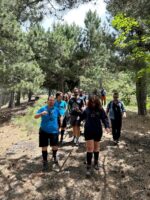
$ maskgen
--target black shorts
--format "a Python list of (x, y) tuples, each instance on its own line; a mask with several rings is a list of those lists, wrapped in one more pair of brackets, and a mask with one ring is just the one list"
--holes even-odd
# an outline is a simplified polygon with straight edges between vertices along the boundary
[(70, 118), (70, 122), (71, 126), (80, 126), (81, 123), (79, 117), (77, 116), (71, 115)]
[(102, 137), (102, 133), (92, 133), (84, 132), (84, 136), (86, 141), (89, 140), (93, 140), (97, 142), (99, 142), (100, 141)]
[(40, 128), (39, 133), (39, 147), (45, 147), (49, 145), (50, 143), (50, 146), (58, 146), (58, 134), (47, 133), (45, 132)]

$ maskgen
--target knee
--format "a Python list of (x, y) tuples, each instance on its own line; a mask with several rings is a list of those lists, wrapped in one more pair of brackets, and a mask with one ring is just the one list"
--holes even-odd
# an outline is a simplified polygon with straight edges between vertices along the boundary
[(42, 151), (47, 151), (47, 145), (46, 147), (42, 147)]
[(87, 149), (86, 147), (87, 151), (88, 152), (93, 152), (94, 149), (92, 145), (87, 145)]
[(99, 147), (95, 146), (97, 147), (94, 147), (94, 152), (98, 152), (99, 151)]
[(98, 152), (100, 148), (99, 146), (99, 142), (96, 142), (94, 145), (94, 152)]
[(58, 150), (58, 146), (52, 146), (52, 150)]

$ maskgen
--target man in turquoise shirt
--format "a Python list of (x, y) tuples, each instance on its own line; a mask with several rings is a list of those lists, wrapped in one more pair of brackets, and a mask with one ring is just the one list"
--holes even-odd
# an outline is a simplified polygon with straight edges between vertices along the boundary
[(62, 124), (62, 116), (59, 110), (55, 107), (54, 106), (54, 101), (55, 101), (53, 96), (49, 96), (51, 97), (48, 97), (47, 105), (44, 106), (40, 108), (37, 112), (35, 116), (35, 119), (37, 119), (41, 117), (41, 121), (39, 133), (39, 147), (43, 148), (42, 149), (43, 165), (43, 170), (47, 170), (48, 169), (47, 154), (47, 149), (49, 142), (49, 138), (50, 140), (50, 146), (52, 146), (53, 156), (54, 162), (57, 163), (57, 158), (56, 156), (58, 148), (58, 138), (59, 130), (58, 119), (60, 119), (60, 124)]

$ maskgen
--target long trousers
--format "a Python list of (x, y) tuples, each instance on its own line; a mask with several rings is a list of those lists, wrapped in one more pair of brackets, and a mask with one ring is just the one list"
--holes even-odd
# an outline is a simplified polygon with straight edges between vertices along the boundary
[(111, 119), (112, 130), (113, 140), (119, 140), (121, 134), (122, 120), (123, 119), (113, 119), (115, 120)]

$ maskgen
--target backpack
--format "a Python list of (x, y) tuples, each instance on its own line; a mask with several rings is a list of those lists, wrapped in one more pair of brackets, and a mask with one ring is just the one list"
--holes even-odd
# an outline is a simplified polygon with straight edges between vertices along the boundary
[(101, 91), (101, 96), (105, 96), (106, 94), (106, 92), (103, 88)]
[(117, 116), (117, 118), (122, 116), (122, 102), (120, 101), (119, 100), (117, 105), (115, 105), (112, 100), (111, 102), (110, 102), (108, 107), (111, 113), (111, 115), (114, 115), (112, 116), (116, 118)]

